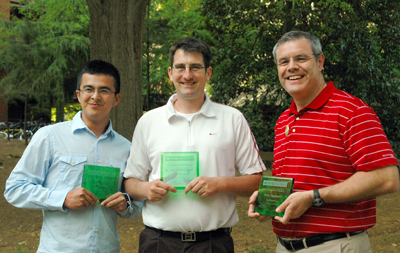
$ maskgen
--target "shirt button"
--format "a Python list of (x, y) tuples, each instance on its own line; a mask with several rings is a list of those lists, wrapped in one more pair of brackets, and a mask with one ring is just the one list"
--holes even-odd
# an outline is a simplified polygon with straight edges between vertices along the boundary
[(98, 229), (95, 229), (96, 234), (98, 231)]
[(72, 159), (71, 164), (75, 164), (75, 161), (73, 160)]
[(295, 129), (293, 129), (293, 132), (295, 132)]
[(299, 117), (297, 117), (296, 120), (299, 120)]
[(100, 160), (97, 160), (97, 163), (100, 163)]

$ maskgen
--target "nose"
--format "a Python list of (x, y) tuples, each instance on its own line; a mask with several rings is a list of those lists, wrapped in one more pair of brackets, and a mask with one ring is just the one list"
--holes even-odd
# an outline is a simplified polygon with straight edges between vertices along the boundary
[(289, 62), (287, 66), (288, 71), (290, 71), (297, 70), (298, 68), (298, 66), (296, 62), (292, 57), (291, 59), (290, 57)]
[(183, 78), (187, 79), (191, 79), (193, 75), (193, 74), (190, 69), (189, 67), (186, 67), (183, 73)]
[(99, 93), (98, 89), (94, 89), (94, 91), (92, 95), (91, 94), (91, 99), (96, 100), (100, 99), (101, 97)]

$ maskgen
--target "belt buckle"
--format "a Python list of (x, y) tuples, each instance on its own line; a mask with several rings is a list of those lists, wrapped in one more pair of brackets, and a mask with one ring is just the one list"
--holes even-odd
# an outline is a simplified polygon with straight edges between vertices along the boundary
[(185, 242), (192, 242), (196, 241), (196, 233), (194, 232), (190, 232), (186, 233), (181, 233), (181, 240)]

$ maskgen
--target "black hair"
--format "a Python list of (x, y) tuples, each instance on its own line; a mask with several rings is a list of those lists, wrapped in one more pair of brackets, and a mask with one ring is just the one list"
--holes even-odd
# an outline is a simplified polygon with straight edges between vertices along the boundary
[(86, 73), (89, 74), (102, 74), (111, 76), (114, 80), (115, 94), (119, 94), (120, 92), (120, 75), (118, 69), (113, 65), (112, 64), (105, 61), (99, 60), (92, 60), (85, 64), (81, 71), (80, 72), (77, 78), (77, 88), (75, 89), (79, 90), (80, 88), (81, 83), (82, 79), (82, 75)]
[(206, 70), (210, 65), (211, 57), (211, 51), (208, 45), (204, 42), (198, 39), (191, 37), (186, 37), (180, 39), (173, 44), (170, 48), (170, 56), (169, 54), (170, 62), (170, 66), (173, 67), (174, 60), (174, 56), (177, 50), (181, 49), (185, 52), (197, 52), (202, 54), (204, 63)]

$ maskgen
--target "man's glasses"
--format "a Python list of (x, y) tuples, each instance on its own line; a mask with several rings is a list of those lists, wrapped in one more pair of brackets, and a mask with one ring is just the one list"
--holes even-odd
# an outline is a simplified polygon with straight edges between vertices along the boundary
[(280, 66), (287, 66), (289, 63), (291, 58), (296, 63), (303, 63), (307, 61), (313, 57), (310, 56), (318, 56), (315, 54), (300, 54), (293, 57), (289, 58), (284, 57), (277, 60), (277, 65)]
[[(101, 89), (97, 89), (97, 91), (100, 96), (105, 96), (103, 97), (109, 96), (113, 93), (117, 93), (116, 92), (112, 92), (110, 89), (104, 88), (99, 88)], [(83, 92), (84, 95), (91, 96), (95, 93), (96, 89), (88, 87), (85, 88), (78, 91)]]
[(179, 66), (172, 67), (177, 73), (181, 73), (185, 72), (186, 68), (189, 68), (190, 71), (194, 73), (199, 72), (200, 72), (201, 69), (206, 68), (204, 67), (195, 65), (193, 66), (189, 66), (187, 67), (183, 65), (177, 65)]

